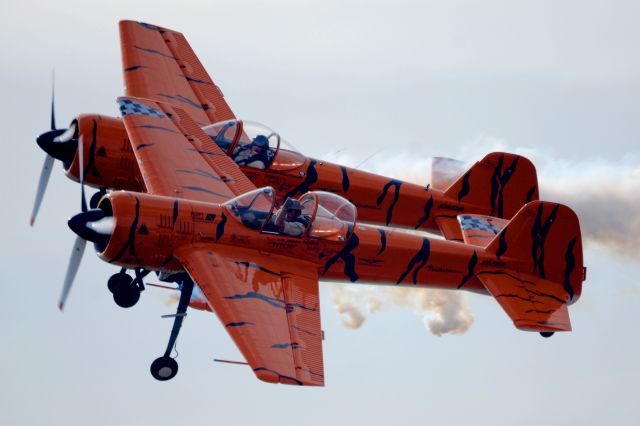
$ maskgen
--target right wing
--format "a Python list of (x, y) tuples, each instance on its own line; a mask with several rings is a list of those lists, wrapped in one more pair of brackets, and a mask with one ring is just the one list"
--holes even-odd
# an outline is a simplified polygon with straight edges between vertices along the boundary
[(215, 85), (191, 48), (185, 37), (180, 33), (164, 28), (140, 22), (130, 21), (119, 22), (124, 77), (126, 89), (126, 95), (179, 105), (186, 110), (200, 127), (217, 122), (235, 118), (220, 89)]
[(186, 247), (177, 252), (176, 256), (205, 295), (209, 305), (216, 314), (259, 379), (268, 382), (299, 385), (324, 386), (324, 378), (317, 271), (315, 267), (304, 262), (278, 256), (261, 254), (255, 250), (229, 247), (223, 253), (210, 250), (206, 246)]

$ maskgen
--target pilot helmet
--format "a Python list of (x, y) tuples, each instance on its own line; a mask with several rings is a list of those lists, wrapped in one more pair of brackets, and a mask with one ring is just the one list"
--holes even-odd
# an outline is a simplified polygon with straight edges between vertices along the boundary
[(262, 135), (257, 135), (252, 141), (252, 146), (255, 147), (261, 148), (266, 150), (269, 146), (269, 142), (266, 136)]
[(294, 199), (288, 198), (284, 206), (285, 210), (286, 211), (290, 211), (294, 210), (295, 211), (302, 212), (302, 206), (300, 202), (300, 201)]

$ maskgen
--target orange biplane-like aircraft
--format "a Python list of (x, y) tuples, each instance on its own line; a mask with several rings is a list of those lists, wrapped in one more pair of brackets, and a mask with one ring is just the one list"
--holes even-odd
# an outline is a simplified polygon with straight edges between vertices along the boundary
[[(175, 104), (183, 108), (226, 154), (233, 158), (247, 177), (257, 186), (271, 186), (276, 190), (278, 203), (311, 190), (323, 190), (343, 196), (357, 207), (360, 220), (391, 226), (399, 226), (442, 233), (446, 239), (463, 240), (455, 217), (462, 212), (509, 219), (526, 203), (539, 199), (535, 167), (524, 157), (506, 153), (491, 153), (459, 176), (450, 176), (448, 163), (434, 163), (430, 185), (426, 187), (304, 156), (288, 146), (278, 133), (261, 124), (237, 119), (217, 86), (212, 80), (182, 34), (161, 27), (124, 20), (120, 25), (120, 31), (126, 95)], [(68, 177), (76, 181), (80, 179), (77, 153), (80, 140), (85, 160), (84, 183), (102, 189), (91, 201), (94, 207), (107, 188), (144, 191), (144, 182), (124, 124), (120, 118), (91, 114), (83, 114), (74, 119), (68, 129), (55, 129), (40, 136), (37, 143), (48, 153), (32, 216), (32, 223), (37, 213), (54, 157), (62, 161)]]
[[(463, 242), (439, 240), (406, 231), (355, 222), (362, 210), (367, 220), (394, 223), (393, 217), (403, 217), (399, 183), (394, 189), (394, 199), (389, 206), (357, 207), (334, 192), (312, 190), (310, 180), (281, 195), (277, 181), (270, 185), (268, 169), (275, 163), (299, 172), (304, 182), (314, 172), (319, 181), (320, 162), (293, 155), (276, 163), (280, 149), (276, 143), (272, 158), (256, 156), (259, 135), (269, 143), (274, 134), (251, 134), (250, 126), (234, 119), (208, 127), (202, 125), (216, 120), (216, 112), (228, 108), (180, 34), (147, 24), (128, 21), (120, 23), (126, 76), (136, 72), (147, 73), (143, 78), (127, 79), (127, 96), (118, 99), (123, 120), (93, 117), (87, 155), (82, 116), (67, 130), (52, 130), (39, 139), (49, 153), (65, 162), (65, 168), (84, 185), (92, 174), (102, 180), (100, 185), (123, 189), (98, 197), (90, 210), (82, 197), (82, 212), (68, 220), (77, 237), (60, 301), (64, 305), (87, 240), (93, 242), (101, 259), (124, 268), (110, 279), (109, 286), (119, 304), (130, 307), (137, 300), (144, 275), (155, 270), (163, 281), (179, 283), (181, 294), (166, 352), (151, 364), (151, 373), (157, 380), (169, 380), (177, 374), (178, 364), (170, 356), (188, 306), (214, 311), (259, 379), (269, 382), (319, 386), (324, 385), (318, 280), (465, 289), (493, 295), (519, 329), (539, 332), (544, 336), (571, 329), (567, 306), (580, 296), (583, 278), (581, 237), (578, 219), (570, 208), (556, 203), (536, 201), (535, 171), (527, 160), (507, 154), (490, 155), (441, 193), (423, 188), (434, 204), (448, 204), (457, 190), (457, 204), (446, 228)], [(519, 192), (517, 185), (509, 186), (522, 166), (533, 174), (533, 184), (517, 202), (507, 195)], [(494, 174), (484, 188), (473, 177), (489, 170)], [(463, 199), (473, 193), (489, 197), (476, 204), (466, 204)], [(107, 140), (121, 141), (108, 149), (98, 143), (99, 128)], [(371, 193), (365, 173), (357, 178), (363, 192)], [(266, 171), (249, 180), (250, 168)], [(493, 216), (474, 213), (477, 209), (489, 209)], [(133, 269), (137, 276), (132, 280), (123, 270)], [(117, 174), (118, 167), (132, 171), (127, 175)], [(338, 175), (351, 181), (349, 173), (338, 171)], [(260, 169), (258, 161), (272, 162)], [(383, 210), (386, 220), (374, 215)], [(391, 181), (382, 194), (396, 185)], [(41, 182), (36, 208), (43, 191)], [(190, 96), (180, 89), (189, 86)]]

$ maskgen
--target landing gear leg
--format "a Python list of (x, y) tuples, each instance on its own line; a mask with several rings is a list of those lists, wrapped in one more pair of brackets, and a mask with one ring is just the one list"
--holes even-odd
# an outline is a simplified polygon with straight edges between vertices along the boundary
[(150, 372), (155, 379), (161, 381), (166, 381), (172, 379), (178, 373), (178, 364), (170, 355), (179, 334), (191, 297), (194, 285), (193, 281), (189, 277), (182, 283), (181, 294), (176, 313), (174, 316), (174, 322), (167, 347), (163, 356), (154, 360), (150, 367)]

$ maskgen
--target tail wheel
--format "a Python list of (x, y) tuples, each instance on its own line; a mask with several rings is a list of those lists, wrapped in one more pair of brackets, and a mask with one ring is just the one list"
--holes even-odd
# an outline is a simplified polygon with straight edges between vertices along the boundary
[(178, 365), (176, 361), (172, 358), (168, 356), (163, 356), (153, 361), (150, 367), (150, 371), (153, 377), (157, 380), (162, 381), (166, 381), (172, 379), (177, 374), (178, 370)]
[(554, 332), (553, 332), (543, 331), (545, 332), (540, 332), (540, 335), (545, 338), (548, 338), (554, 335)]

